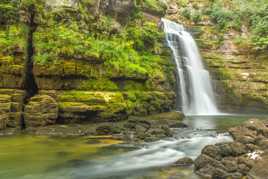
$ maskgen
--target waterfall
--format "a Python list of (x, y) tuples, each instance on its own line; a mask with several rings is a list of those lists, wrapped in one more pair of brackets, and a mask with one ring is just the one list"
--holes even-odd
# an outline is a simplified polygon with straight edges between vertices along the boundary
[(175, 63), (177, 68), (178, 94), (180, 94), (181, 108), (183, 112), (187, 115), (214, 115), (219, 114), (215, 101), (209, 73), (204, 67), (199, 51), (195, 41), (190, 33), (186, 31), (182, 25), (176, 23), (166, 19), (162, 19), (162, 23), (166, 36), (167, 45), (171, 49)]

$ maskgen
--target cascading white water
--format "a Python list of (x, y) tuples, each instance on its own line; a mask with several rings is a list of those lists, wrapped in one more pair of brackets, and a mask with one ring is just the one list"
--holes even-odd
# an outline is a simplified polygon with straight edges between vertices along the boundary
[(219, 114), (215, 101), (209, 73), (204, 67), (199, 51), (195, 41), (190, 33), (186, 31), (182, 25), (176, 23), (166, 19), (162, 19), (163, 27), (166, 35), (166, 39), (167, 43), (173, 54), (174, 59), (176, 64), (178, 77), (179, 87), (178, 91), (179, 91), (181, 98), (181, 107), (183, 112), (187, 115), (215, 115)]

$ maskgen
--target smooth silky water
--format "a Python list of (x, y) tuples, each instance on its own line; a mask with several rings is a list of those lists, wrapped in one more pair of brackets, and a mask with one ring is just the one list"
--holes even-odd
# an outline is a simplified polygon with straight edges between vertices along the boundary
[[(179, 159), (186, 156), (194, 159), (205, 145), (217, 143), (218, 142), (231, 141), (231, 139), (225, 132), (226, 129), (238, 125), (242, 122), (253, 117), (264, 119), (268, 119), (268, 116), (262, 115), (235, 115), (231, 116), (217, 116), (187, 117), (184, 122), (188, 124), (190, 128), (184, 129), (174, 129), (176, 133), (175, 137), (161, 140), (143, 145), (133, 145), (121, 143), (121, 141), (109, 139), (94, 139), (86, 137), (72, 138), (60, 138), (41, 136), (20, 135), (8, 137), (0, 137), (0, 178), (9, 179), (35, 179), (39, 178), (46, 179), (75, 179), (120, 178), (135, 179), (156, 178), (163, 179), (171, 176), (184, 179), (199, 179), (194, 174), (191, 167), (175, 167), (171, 164)], [(218, 131), (222, 132), (219, 135)]]
[(182, 25), (166, 19), (161, 20), (166, 37), (167, 46), (170, 48), (173, 55), (173, 58), (176, 65), (177, 72), (178, 90), (177, 94), (179, 94), (181, 103), (180, 107), (184, 114), (189, 115), (216, 115), (220, 114), (220, 113), (217, 107), (212, 87), (211, 79), (209, 72), (205, 68), (202, 61), (197, 44), (191, 34), (185, 30), (184, 26)]

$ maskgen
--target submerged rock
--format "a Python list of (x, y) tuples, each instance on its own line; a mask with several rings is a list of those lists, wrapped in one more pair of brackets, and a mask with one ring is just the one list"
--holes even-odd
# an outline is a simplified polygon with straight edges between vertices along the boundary
[(268, 162), (267, 158), (264, 157), (268, 151), (266, 144), (267, 139), (268, 140), (267, 132), (268, 128), (266, 124), (259, 120), (255, 119), (251, 119), (243, 124), (242, 126), (231, 128), (229, 131), (232, 136), (233, 136), (234, 140), (233, 142), (216, 144), (207, 146), (203, 149), (200, 156), (196, 159), (194, 163), (195, 167), (195, 172), (199, 175), (203, 177), (216, 179), (223, 178), (230, 178), (239, 179), (243, 177), (247, 178), (253, 175), (250, 173), (254, 171), (254, 176), (261, 178), (263, 178), (265, 172), (257, 169), (261, 162), (263, 164)]
[[(129, 119), (112, 122), (107, 121), (101, 122), (92, 123), (74, 124), (64, 124), (66, 125), (59, 124), (44, 126), (42, 125), (29, 127), (26, 130), (29, 134), (44, 135), (65, 137), (72, 136), (109, 136), (109, 138), (123, 140), (129, 143), (139, 143), (155, 141), (164, 138), (173, 136), (175, 131), (171, 127), (182, 122), (182, 118), (178, 119), (179, 118), (175, 119), (167, 117), (164, 119), (160, 118), (156, 119), (157, 114), (153, 115), (154, 119), (150, 116), (141, 117), (135, 116), (129, 117)], [(170, 115), (165, 113), (163, 114), (159, 114), (159, 116), (168, 116)]]
[(175, 165), (178, 166), (189, 166), (193, 165), (194, 162), (191, 158), (187, 157), (183, 157), (185, 158), (182, 158), (175, 162)]

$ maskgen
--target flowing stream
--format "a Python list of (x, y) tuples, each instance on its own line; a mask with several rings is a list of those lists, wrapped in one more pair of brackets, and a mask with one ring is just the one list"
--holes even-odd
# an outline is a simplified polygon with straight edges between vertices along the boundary
[[(186, 179), (200, 179), (193, 172), (192, 167), (173, 167), (172, 164), (179, 159), (186, 156), (194, 159), (205, 145), (232, 140), (224, 131), (232, 126), (238, 125), (242, 122), (250, 118), (255, 117), (267, 119), (267, 116), (255, 116), (217, 116), (187, 117), (185, 121), (189, 126), (189, 128), (183, 129), (175, 129), (176, 135), (172, 138), (168, 138), (142, 145), (133, 145), (110, 139), (81, 137), (77, 138), (60, 138), (41, 136), (28, 136), (22, 135), (6, 137), (0, 137), (0, 178), (11, 179), (35, 179), (39, 178), (50, 179), (148, 179), (152, 178), (159, 179), (175, 178)], [(218, 133), (219, 129), (223, 133)]]
[(174, 60), (176, 64), (178, 77), (177, 81), (179, 82), (178, 92), (181, 98), (181, 105), (180, 107), (186, 115), (217, 115), (219, 114), (214, 97), (210, 76), (208, 71), (204, 67), (202, 63), (202, 59), (195, 41), (190, 33), (186, 31), (182, 25), (176, 23), (166, 19), (162, 19), (163, 26), (166, 36), (166, 40), (168, 45), (172, 52)]

